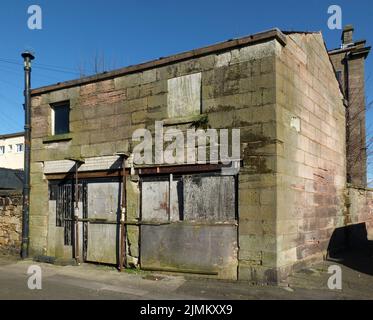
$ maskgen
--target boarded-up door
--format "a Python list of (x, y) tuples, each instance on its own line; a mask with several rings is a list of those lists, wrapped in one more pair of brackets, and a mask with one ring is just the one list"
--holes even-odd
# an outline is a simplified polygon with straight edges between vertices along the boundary
[(142, 179), (142, 195), (141, 200), (142, 220), (148, 223), (141, 226), (141, 268), (150, 270), (179, 271), (212, 274), (218, 274), (222, 277), (229, 279), (235, 279), (237, 275), (237, 243), (236, 202), (237, 196), (235, 176), (222, 176), (215, 174), (197, 174), (174, 177), (148, 177)]
[(118, 246), (118, 220), (120, 209), (120, 182), (89, 182), (87, 185), (87, 213), (89, 221), (87, 229), (87, 245), (86, 260), (89, 262), (94, 262), (112, 264), (117, 264)]

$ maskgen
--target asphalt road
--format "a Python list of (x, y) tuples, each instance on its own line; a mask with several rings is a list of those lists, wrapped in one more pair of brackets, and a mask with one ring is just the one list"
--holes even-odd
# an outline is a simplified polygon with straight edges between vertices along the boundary
[[(245, 282), (234, 282), (192, 277), (188, 278), (178, 275), (170, 275), (141, 272), (128, 272), (120, 273), (112, 268), (85, 264), (78, 267), (64, 267), (38, 263), (31, 261), (20, 261), (10, 257), (0, 257), (0, 299), (5, 300), (13, 299), (44, 300), (56, 299), (61, 300), (67, 299), (80, 300), (103, 300), (107, 299), (124, 300), (207, 300), (212, 299), (221, 300), (230, 299), (228, 300), (299, 299), (373, 299), (373, 275), (355, 270), (346, 266), (340, 265), (343, 271), (343, 290), (329, 290), (327, 284), (329, 277), (328, 266), (335, 263), (327, 262), (295, 274), (285, 283), (278, 287), (270, 286), (255, 286)], [(26, 274), (31, 265), (38, 265), (41, 269), (41, 290), (29, 290), (28, 283), (31, 275)]]

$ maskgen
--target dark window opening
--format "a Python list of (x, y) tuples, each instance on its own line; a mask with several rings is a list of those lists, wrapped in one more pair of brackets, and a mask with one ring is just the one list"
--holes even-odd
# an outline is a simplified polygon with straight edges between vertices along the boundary
[(54, 112), (54, 128), (53, 132), (55, 136), (56, 135), (66, 134), (70, 132), (70, 126), (69, 122), (70, 114), (70, 106), (67, 102), (63, 104), (59, 104), (52, 107)]

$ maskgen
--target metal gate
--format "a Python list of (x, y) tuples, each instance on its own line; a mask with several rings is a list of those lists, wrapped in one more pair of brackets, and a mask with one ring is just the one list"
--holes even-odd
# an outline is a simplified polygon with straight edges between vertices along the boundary
[(57, 198), (56, 209), (56, 227), (64, 227), (64, 246), (73, 246), (73, 223), (74, 205), (73, 207), (74, 201), (74, 194), (72, 190), (72, 184), (63, 184), (58, 186), (56, 200)]
[[(75, 186), (72, 182), (58, 184), (56, 192), (56, 227), (64, 227), (64, 242), (65, 246), (72, 246), (74, 251), (74, 256), (81, 256), (85, 262), (101, 263), (117, 265), (119, 260), (119, 241), (121, 197), (121, 183), (117, 180), (93, 180), (81, 181), (78, 186), (78, 194), (75, 196), (76, 190)], [(78, 197), (78, 226), (74, 218), (75, 204), (75, 197)], [(74, 247), (78, 243), (77, 249)]]

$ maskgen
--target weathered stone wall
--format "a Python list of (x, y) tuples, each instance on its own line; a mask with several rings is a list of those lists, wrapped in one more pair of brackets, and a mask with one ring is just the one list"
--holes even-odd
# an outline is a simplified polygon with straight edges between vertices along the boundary
[(22, 236), (22, 194), (12, 194), (10, 195), (0, 195), (0, 252), (15, 254), (20, 251)]
[(281, 46), (278, 42), (272, 42), (270, 48), (270, 55), (266, 57), (256, 56), (251, 63), (254, 77), (250, 77), (245, 81), (249, 87), (249, 93), (251, 97), (251, 103), (248, 103), (244, 109), (238, 111), (239, 127), (241, 127), (241, 135), (243, 166), (240, 171), (239, 180), (239, 269), (238, 276), (240, 280), (260, 281), (264, 279), (272, 279), (275, 272), (276, 242), (275, 224), (276, 214), (276, 169), (277, 161), (276, 156), (277, 142), (276, 138), (275, 71), (275, 57)]
[[(352, 225), (365, 224), (366, 240), (373, 240), (373, 189), (368, 189), (360, 188), (352, 186), (348, 186), (346, 190), (346, 202), (345, 225)], [(354, 241), (353, 239), (351, 245), (354, 245)]]
[(348, 185), (345, 191), (345, 211), (343, 224), (335, 228), (330, 240), (327, 253), (328, 258), (342, 258), (345, 252), (350, 250), (363, 252), (370, 248), (373, 238), (373, 190)]
[[(140, 217), (140, 191), (138, 185), (138, 181), (132, 181), (133, 179), (127, 177), (127, 193), (126, 191), (127, 199), (127, 219), (130, 221), (139, 221)], [(127, 252), (127, 262), (128, 266), (138, 266), (139, 258), (140, 258), (139, 251), (139, 237), (140, 231), (138, 226), (127, 226), (127, 245), (128, 243)]]
[(325, 253), (334, 229), (344, 224), (345, 219), (344, 198), (344, 190), (346, 182), (345, 132), (345, 109), (342, 95), (324, 44), (321, 34), (295, 34), (288, 35), (287, 45), (276, 60), (277, 106), (277, 138), (283, 143), (278, 145), (277, 188), (277, 224), (276, 228), (277, 240), (276, 246), (278, 251), (277, 262), (279, 277), (285, 276), (295, 268), (299, 268), (310, 262), (321, 259)]

